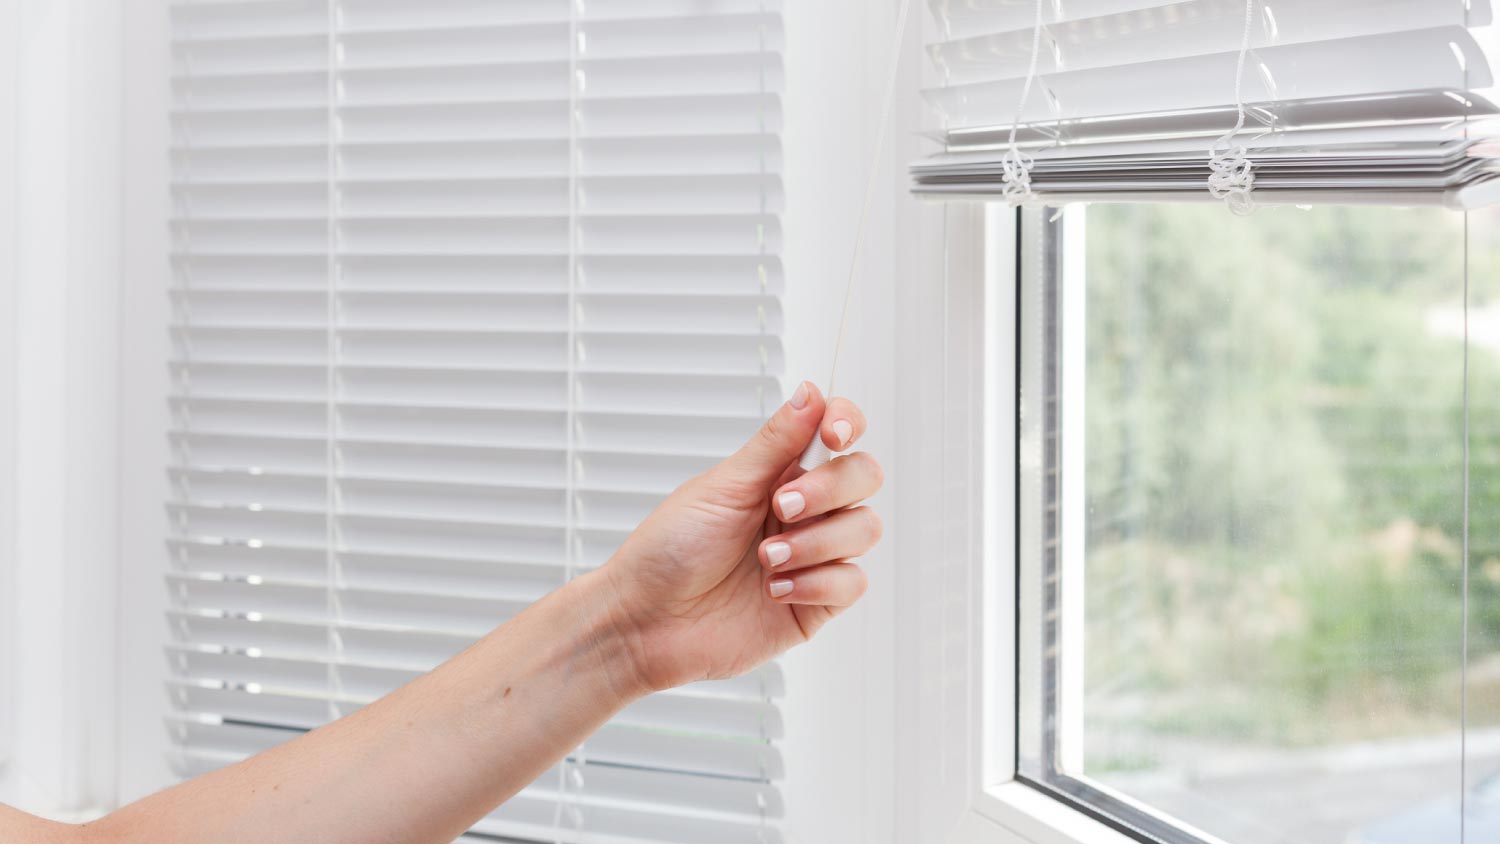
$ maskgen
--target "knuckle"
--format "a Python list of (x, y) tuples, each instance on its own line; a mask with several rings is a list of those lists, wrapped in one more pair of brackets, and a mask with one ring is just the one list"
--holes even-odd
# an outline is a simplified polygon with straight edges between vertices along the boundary
[(851, 570), (851, 575), (850, 579), (852, 588), (850, 597), (852, 602), (857, 600), (864, 595), (868, 588), (868, 576), (863, 567), (855, 564), (848, 564)]
[(799, 550), (802, 561), (815, 561), (823, 559), (830, 545), (830, 541), (822, 529), (822, 523), (818, 523), (805, 530), (799, 532), (793, 547)]
[(802, 595), (803, 600), (813, 603), (823, 603), (827, 601), (829, 596), (828, 586), (824, 583), (814, 580), (804, 585), (800, 583), (798, 588)]
[(883, 535), (883, 519), (871, 508), (862, 506), (859, 510), (865, 523), (864, 528), (865, 533), (871, 544), (877, 543)]
[(786, 421), (778, 413), (771, 416), (759, 430), (759, 437), (767, 446), (778, 446), (786, 437)]
[(878, 460), (868, 452), (858, 452), (850, 456), (857, 460), (859, 466), (873, 481), (877, 488), (884, 485), (884, 471)]
[(829, 499), (835, 485), (828, 480), (826, 474), (810, 473), (801, 484), (800, 488), (809, 507)]

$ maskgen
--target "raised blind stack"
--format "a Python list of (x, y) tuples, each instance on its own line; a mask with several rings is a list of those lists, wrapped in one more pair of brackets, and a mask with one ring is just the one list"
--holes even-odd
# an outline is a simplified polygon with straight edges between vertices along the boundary
[[(738, 445), (781, 400), (780, 154), (781, 18), (776, 0), (239, 0), (172, 3), (173, 446), (169, 590), (171, 731), (183, 776), (221, 766), (348, 713), (428, 669), (572, 576), (600, 564), (661, 496)], [(611, 842), (779, 842), (777, 666), (735, 680), (700, 684), (640, 701), (470, 833), (470, 837)]]
[[(1012, 125), (1019, 118), (1018, 142), (1035, 160), (1031, 183), (1041, 201), (1207, 199), (1209, 146), (1236, 124), (1235, 68), (1245, 25), (1246, 0), (1045, 0), (1037, 79), (1018, 114), (1031, 50), (1036, 4), (1031, 0), (930, 0), (937, 32), (929, 46), (933, 82), (924, 92), (936, 118), (933, 134), (943, 152), (913, 165), (916, 191), (935, 194), (998, 193)], [(1255, 165), (1255, 195), (1260, 202), (1444, 203), (1462, 209), (1500, 200), (1500, 146), (1491, 65), (1498, 55), (1489, 0), (1254, 0), (1242, 98), (1249, 107), (1247, 125), (1237, 136)]]

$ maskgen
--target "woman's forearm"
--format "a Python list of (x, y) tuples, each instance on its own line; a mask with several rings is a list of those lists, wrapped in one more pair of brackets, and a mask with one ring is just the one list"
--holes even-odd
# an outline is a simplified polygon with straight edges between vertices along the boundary
[(803, 474), (796, 462), (815, 435), (830, 449), (845, 449), (864, 432), (863, 415), (845, 399), (825, 403), (813, 385), (805, 383), (743, 447), (712, 469), (682, 484), (633, 531), (607, 566), (566, 584), (437, 669), (349, 716), (227, 768), (152, 795), (83, 827), (54, 824), (0, 807), (0, 840), (63, 844), (446, 844), (520, 790), (626, 705), (650, 691), (700, 680), (737, 676), (807, 639), (864, 593), (865, 574), (849, 560), (867, 552), (880, 537), (880, 521), (869, 508), (856, 505), (878, 491), (883, 475), (870, 454), (849, 453)]
[(257, 756), (141, 800), (80, 831), (83, 840), (161, 844), (261, 844), (273, 828), (280, 843), (359, 844), (451, 841), (484, 815), (532, 781), (628, 703), (647, 692), (606, 578), (598, 572), (580, 577), (548, 596), (434, 671), (348, 717)]

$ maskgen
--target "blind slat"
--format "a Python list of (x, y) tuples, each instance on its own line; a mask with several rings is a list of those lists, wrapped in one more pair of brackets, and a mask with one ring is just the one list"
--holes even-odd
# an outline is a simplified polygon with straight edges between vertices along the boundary
[[(1067, 70), (1125, 66), (1140, 62), (1237, 51), (1243, 34), (1244, 3), (1240, 0), (1186, 0), (1148, 10), (1134, 10), (1046, 25), (1043, 36), (1052, 48), (1039, 53), (1038, 70), (1044, 74)], [(1263, 13), (1251, 32), (1251, 48), (1258, 50), (1278, 45), (1314, 42), (1443, 26), (1465, 27), (1467, 14), (1461, 4), (1427, 0), (1320, 0), (1277, 4), (1270, 15)], [(1025, 76), (1029, 60), (1032, 35), (1029, 19), (1021, 27), (935, 44), (928, 51), (949, 85)]]
[[(1305, 201), (1320, 194), (1343, 201), (1385, 201), (1472, 202), (1496, 175), (1495, 153), (1480, 142), (1497, 131), (1483, 119), (1500, 111), (1480, 93), (1494, 85), (1492, 58), (1473, 32), (1493, 22), (1488, 0), (1296, 0), (1252, 5), (1243, 85), (1237, 93), (1235, 73), (1245, 29), (1245, 4), (1239, 0), (1121, 1), (1069, 3), (1066, 14), (1045, 13), (1035, 83), (1024, 105), (1021, 96), (1031, 58), (1032, 19), (1011, 0), (983, 0), (965, 5), (932, 4), (941, 34), (929, 47), (935, 73), (924, 94), (934, 111), (942, 153), (913, 165), (917, 190), (940, 194), (1003, 193), (1011, 133), (1033, 158), (1029, 186), (1039, 201), (1207, 197), (1209, 145), (1235, 124), (1238, 103), (1246, 105), (1250, 120), (1234, 141), (1247, 145), (1256, 195), (1274, 202)], [(1471, 160), (1436, 173), (1426, 160), (1446, 150), (1457, 126)], [(1362, 152), (1385, 144), (1392, 154), (1383, 171), (1369, 168)], [(1113, 153), (1121, 144), (1162, 156), (1152, 162)], [(1387, 146), (1397, 137), (1409, 142), (1403, 149)]]

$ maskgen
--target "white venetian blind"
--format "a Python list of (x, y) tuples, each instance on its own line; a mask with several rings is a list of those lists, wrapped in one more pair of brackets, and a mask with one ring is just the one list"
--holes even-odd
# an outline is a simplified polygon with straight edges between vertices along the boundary
[[(170, 608), (170, 729), (184, 776), (223, 765), (354, 710), (430, 668), (576, 573), (598, 565), (666, 491), (735, 448), (780, 401), (780, 15), (777, 0), (211, 0), (172, 3), (173, 393)], [(470, 839), (776, 843), (780, 671), (773, 664), (749, 676), (659, 694), (630, 707), (554, 770), (477, 825)]]
[[(1246, 0), (1042, 0), (1042, 28), (1035, 81), (1019, 113), (1032, 47), (1037, 0), (929, 0), (937, 34), (929, 48), (935, 84), (923, 91), (936, 116), (935, 136), (944, 152), (913, 166), (917, 191), (983, 193), (996, 191), (1013, 122), (1020, 121), (1019, 147), (1035, 158), (1031, 187), (1044, 198), (1138, 199), (1183, 192), (1204, 193), (1210, 144), (1234, 125), (1236, 65), (1246, 22)], [(1235, 139), (1249, 148), (1257, 194), (1294, 202), (1338, 192), (1344, 201), (1436, 201), (1467, 207), (1498, 198), (1495, 105), (1491, 102), (1493, 39), (1474, 36), (1493, 19), (1489, 0), (1254, 0), (1241, 99), (1248, 107), (1248, 123)]]

